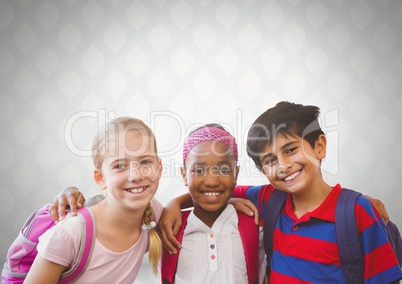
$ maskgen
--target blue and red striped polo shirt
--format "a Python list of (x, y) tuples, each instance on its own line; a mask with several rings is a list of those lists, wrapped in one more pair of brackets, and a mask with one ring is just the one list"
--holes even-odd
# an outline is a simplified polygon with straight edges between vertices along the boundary
[[(278, 219), (274, 233), (273, 255), (271, 261), (270, 283), (338, 283), (348, 283), (340, 265), (340, 260), (335, 227), (335, 210), (339, 194), (342, 188), (338, 183), (333, 189), (325, 200), (319, 207), (297, 219), (294, 213), (291, 196), (289, 195), (283, 210)], [(392, 249), (387, 239), (383, 221), (376, 210), (367, 198), (360, 196), (357, 201), (355, 208), (356, 222), (365, 258), (365, 269), (364, 273), (365, 283), (389, 283), (402, 278), (402, 272)], [(235, 190), (235, 197), (248, 198), (257, 206), (262, 224), (263, 225), (266, 207), (271, 194), (275, 190), (270, 184), (260, 186), (238, 186)]]

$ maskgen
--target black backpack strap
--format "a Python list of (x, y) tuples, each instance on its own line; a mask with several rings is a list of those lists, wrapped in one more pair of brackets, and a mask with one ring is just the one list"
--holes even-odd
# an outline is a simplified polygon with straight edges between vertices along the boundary
[(268, 201), (266, 209), (264, 216), (264, 244), (267, 260), (267, 272), (268, 278), (270, 271), (270, 265), (273, 252), (273, 236), (277, 221), (280, 214), (285, 204), (287, 197), (288, 193), (283, 192), (275, 189), (272, 193)]
[(341, 267), (349, 283), (364, 283), (364, 255), (360, 244), (360, 240), (357, 229), (355, 214), (355, 205), (357, 200), (362, 194), (352, 190), (343, 188), (339, 195), (335, 212), (336, 231)]

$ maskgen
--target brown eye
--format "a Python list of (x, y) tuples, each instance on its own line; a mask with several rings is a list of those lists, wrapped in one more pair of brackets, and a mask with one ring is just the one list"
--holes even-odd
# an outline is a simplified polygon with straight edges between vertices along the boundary
[(219, 170), (220, 174), (227, 174), (231, 172), (231, 169), (230, 168), (225, 166), (226, 167), (221, 167)]
[(267, 166), (271, 166), (275, 163), (277, 159), (275, 158), (269, 158), (271, 159), (267, 159), (265, 162), (266, 167)]
[(202, 168), (195, 168), (191, 171), (194, 172), (196, 174), (200, 174), (204, 173), (205, 169), (206, 168), (200, 167)]

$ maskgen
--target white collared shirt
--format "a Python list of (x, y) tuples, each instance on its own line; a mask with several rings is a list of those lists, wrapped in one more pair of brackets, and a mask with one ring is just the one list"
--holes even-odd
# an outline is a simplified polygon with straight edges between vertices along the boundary
[[(179, 256), (175, 279), (175, 283), (193, 283), (200, 283), (204, 284), (209, 283), (248, 283), (247, 269), (244, 251), (242, 242), (238, 227), (238, 217), (233, 206), (229, 204), (210, 228), (191, 212), (188, 218), (182, 241), (182, 247)], [(265, 269), (265, 259), (260, 257), (260, 263)], [(264, 256), (263, 246), (259, 246), (262, 251), (262, 256)], [(260, 273), (261, 277), (265, 273)], [(262, 237), (262, 231), (259, 236)]]

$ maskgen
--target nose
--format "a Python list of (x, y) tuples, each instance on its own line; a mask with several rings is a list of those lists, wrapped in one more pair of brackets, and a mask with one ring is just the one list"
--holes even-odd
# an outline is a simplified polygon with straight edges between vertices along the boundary
[(142, 175), (140, 169), (141, 168), (135, 167), (130, 167), (128, 178), (129, 181), (132, 182), (137, 182), (141, 180), (142, 180)]
[(287, 170), (291, 168), (292, 164), (291, 160), (285, 157), (281, 157), (280, 159), (278, 156), (278, 165), (277, 172), (278, 176), (280, 176), (285, 175)]
[(205, 177), (204, 184), (208, 186), (209, 187), (213, 187), (218, 186), (220, 182), (219, 175), (220, 174), (215, 171), (211, 170), (207, 170), (205, 174), (206, 175)]

